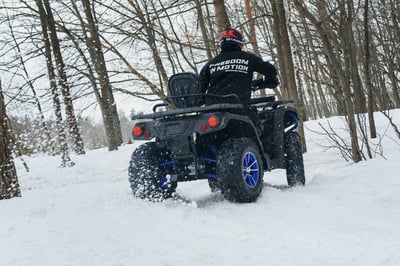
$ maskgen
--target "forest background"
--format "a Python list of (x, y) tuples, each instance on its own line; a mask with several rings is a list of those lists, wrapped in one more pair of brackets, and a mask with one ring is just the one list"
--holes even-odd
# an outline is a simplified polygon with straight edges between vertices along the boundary
[[(280, 98), (293, 98), (303, 121), (340, 115), (346, 117), (348, 138), (339, 138), (332, 128), (321, 126), (321, 132), (330, 138), (332, 145), (340, 149), (344, 158), (356, 162), (374, 157), (379, 148), (371, 146), (369, 139), (383, 136), (376, 136), (373, 112), (382, 112), (395, 130), (399, 131), (388, 110), (400, 107), (399, 79), (400, 33), (400, 2), (395, 0), (278, 1), (274, 0), (243, 1), (201, 0), (151, 0), (103, 1), (75, 0), (54, 1), (48, 0), (0, 0), (0, 85), (5, 107), (3, 117), (9, 129), (14, 155), (42, 153), (62, 156), (62, 166), (72, 166), (69, 153), (85, 154), (85, 150), (107, 146), (109, 151), (117, 149), (123, 142), (130, 142), (131, 114), (150, 111), (152, 104), (168, 96), (168, 77), (177, 72), (198, 72), (205, 63), (219, 52), (218, 46), (219, 34), (225, 27), (235, 27), (243, 33), (247, 50), (274, 62), (279, 72), (281, 86), (273, 91), (262, 91), (259, 95), (273, 94)], [(303, 138), (304, 152), (308, 148)]]

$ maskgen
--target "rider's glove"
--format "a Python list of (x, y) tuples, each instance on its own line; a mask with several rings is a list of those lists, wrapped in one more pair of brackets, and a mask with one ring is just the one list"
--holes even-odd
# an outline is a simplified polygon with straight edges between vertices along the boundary
[(278, 76), (274, 76), (276, 77), (266, 78), (264, 81), (264, 87), (267, 88), (272, 88), (272, 89), (277, 87), (280, 84)]
[(252, 90), (255, 91), (259, 89), (263, 88), (265, 80), (261, 78), (261, 79), (254, 80), (252, 83)]

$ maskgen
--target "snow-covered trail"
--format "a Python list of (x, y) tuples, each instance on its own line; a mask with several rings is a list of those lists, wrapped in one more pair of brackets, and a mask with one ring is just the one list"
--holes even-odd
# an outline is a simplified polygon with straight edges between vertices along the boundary
[[(32, 171), (26, 174), (18, 161), (18, 170), (23, 197), (0, 202), (0, 265), (230, 265), (400, 265), (400, 180), (397, 168), (400, 157), (399, 142), (389, 134), (385, 139), (385, 155), (387, 159), (379, 158), (355, 164), (343, 161), (337, 151), (332, 150), (324, 152), (320, 144), (326, 142), (324, 137), (306, 130), (309, 151), (305, 156), (307, 186), (288, 189), (280, 187), (284, 182), (284, 171), (266, 173), (264, 179), (266, 183), (258, 202), (250, 204), (234, 204), (227, 201), (218, 193), (210, 193), (207, 182), (202, 181), (179, 184), (177, 192), (181, 197), (191, 201), (170, 200), (160, 203), (151, 203), (138, 200), (132, 197), (127, 179), (127, 168), (131, 152), (140, 143), (124, 146), (118, 151), (108, 152), (104, 149), (89, 152), (83, 156), (73, 156), (76, 167), (62, 169), (58, 168), (59, 158), (45, 157), (25, 158)], [(309, 121), (306, 128), (318, 129), (317, 121)], [(378, 123), (380, 132), (385, 131), (387, 122), (383, 120)], [(335, 119), (333, 123), (340, 129), (341, 120)]]

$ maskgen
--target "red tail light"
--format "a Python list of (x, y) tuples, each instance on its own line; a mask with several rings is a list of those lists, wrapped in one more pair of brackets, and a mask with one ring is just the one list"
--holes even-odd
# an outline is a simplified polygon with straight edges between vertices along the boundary
[(139, 126), (135, 126), (132, 131), (134, 136), (136, 137), (140, 137), (143, 133), (143, 128)]
[(146, 138), (150, 138), (151, 134), (150, 132), (146, 131), (143, 133), (143, 136)]
[(213, 128), (219, 125), (219, 120), (216, 118), (218, 117), (212, 116), (210, 117), (209, 118), (207, 122), (209, 127)]
[(207, 130), (207, 126), (205, 124), (201, 124), (200, 127), (200, 131), (204, 132), (205, 131)]

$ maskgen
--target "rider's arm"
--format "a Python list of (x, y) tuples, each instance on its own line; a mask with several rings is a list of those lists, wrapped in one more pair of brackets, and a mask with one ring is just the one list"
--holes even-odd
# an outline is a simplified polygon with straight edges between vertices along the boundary
[(254, 66), (254, 70), (262, 74), (268, 78), (275, 78), (277, 75), (277, 71), (274, 65), (273, 65), (267, 61), (263, 61), (262, 58), (255, 56), (254, 56), (253, 60)]

